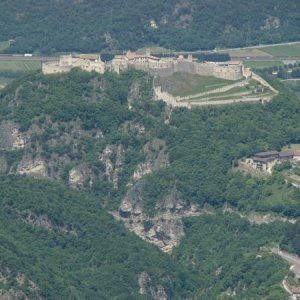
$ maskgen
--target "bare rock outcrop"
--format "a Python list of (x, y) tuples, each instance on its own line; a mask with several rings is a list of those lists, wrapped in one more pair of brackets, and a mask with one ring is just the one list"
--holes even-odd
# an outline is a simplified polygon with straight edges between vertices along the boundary
[(20, 132), (19, 127), (18, 125), (11, 121), (3, 121), (0, 126), (0, 150), (14, 150), (23, 149), (28, 141), (29, 141), (29, 137), (27, 134)]
[(129, 188), (119, 208), (119, 213), (121, 217), (125, 218), (129, 218), (133, 216), (138, 216), (142, 214), (143, 212), (143, 190), (145, 182), (141, 180)]
[(153, 299), (158, 300), (167, 300), (168, 298), (167, 294), (163, 286), (161, 285), (154, 285), (151, 278), (147, 272), (143, 272), (138, 275), (139, 293), (142, 295), (148, 295), (152, 297)]
[(100, 156), (99, 158), (102, 163), (104, 164), (105, 168), (105, 173), (109, 181), (113, 183), (114, 188), (118, 188), (119, 173), (121, 172), (124, 163), (125, 157), (125, 151), (122, 145), (108, 145), (104, 150)]
[(143, 189), (145, 182), (142, 179), (130, 187), (119, 208), (118, 212), (113, 214), (115, 217), (123, 221), (126, 228), (133, 232), (141, 238), (146, 241), (156, 245), (164, 252), (171, 253), (173, 248), (179, 244), (181, 239), (184, 235), (184, 228), (182, 220), (182, 217), (191, 216), (198, 216), (202, 214), (207, 214), (210, 212), (199, 209), (196, 205), (192, 205), (183, 201), (175, 187), (171, 190), (169, 194), (156, 205), (157, 212), (155, 216), (151, 217), (145, 212), (144, 203)]
[[(0, 266), (1, 271), (0, 274), (0, 282), (1, 286), (0, 293), (0, 299), (3, 300), (29, 300), (29, 299), (24, 292), (24, 290), (31, 290), (31, 295), (30, 299), (34, 300), (35, 299), (40, 300), (42, 299), (39, 293), (39, 289), (38, 285), (27, 277), (25, 273), (19, 272), (15, 275), (8, 267), (4, 268)], [(13, 282), (13, 288), (11, 286)]]
[(133, 175), (132, 180), (133, 182), (137, 181), (143, 177), (144, 175), (149, 174), (160, 169), (161, 168), (169, 165), (169, 156), (167, 152), (166, 142), (160, 139), (154, 139), (153, 141), (148, 143), (143, 147), (143, 151), (146, 157), (146, 158), (145, 162), (139, 164), (136, 168)]
[(78, 188), (83, 188), (87, 183), (90, 187), (93, 183), (94, 175), (90, 169), (85, 165), (80, 165), (73, 168), (69, 171), (69, 182), (70, 186)]
[(32, 158), (29, 156), (24, 156), (23, 158), (18, 165), (17, 169), (17, 173), (20, 174), (27, 174), (37, 178), (43, 178), (47, 177), (47, 170), (45, 161), (43, 159), (36, 157), (37, 158)]
[(48, 215), (42, 214), (43, 215), (38, 215), (30, 211), (26, 213), (24, 219), (23, 217), (23, 221), (33, 226), (38, 227), (42, 227), (50, 231), (54, 230), (66, 235), (70, 235), (77, 236), (78, 234), (76, 230), (71, 226), (66, 225), (64, 226), (59, 226), (54, 224), (51, 220)]
[(167, 253), (171, 253), (173, 248), (179, 244), (181, 239), (184, 235), (184, 229), (181, 217), (166, 219), (164, 215), (158, 215), (154, 218), (132, 219), (128, 222), (125, 221), (125, 225), (129, 230), (133, 232), (141, 238), (146, 241), (155, 245), (163, 251)]

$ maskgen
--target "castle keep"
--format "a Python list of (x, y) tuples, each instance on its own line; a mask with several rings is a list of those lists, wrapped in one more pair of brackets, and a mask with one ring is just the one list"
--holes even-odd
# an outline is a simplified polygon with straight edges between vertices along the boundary
[(175, 58), (159, 58), (151, 55), (150, 51), (148, 51), (142, 55), (130, 51), (123, 55), (116, 55), (112, 61), (106, 63), (102, 61), (99, 55), (90, 55), (82, 54), (78, 56), (66, 55), (60, 57), (59, 61), (44, 63), (42, 69), (44, 74), (51, 74), (68, 72), (73, 68), (78, 67), (86, 71), (94, 71), (103, 74), (106, 70), (119, 73), (128, 69), (129, 68), (133, 68), (147, 72), (155, 76), (169, 76), (176, 72), (182, 72), (207, 76), (216, 76), (214, 77), (230, 80), (238, 80), (243, 78), (243, 67), (242, 63), (232, 61), (219, 63), (213, 62), (199, 62), (190, 55), (186, 58), (182, 56)]

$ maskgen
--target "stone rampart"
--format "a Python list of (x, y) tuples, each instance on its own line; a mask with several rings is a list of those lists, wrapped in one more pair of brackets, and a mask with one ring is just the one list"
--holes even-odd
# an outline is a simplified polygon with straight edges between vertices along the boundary
[(42, 71), (44, 75), (70, 72), (72, 68), (79, 68), (86, 71), (91, 72), (93, 71), (102, 74), (105, 72), (106, 67), (105, 63), (101, 61), (100, 56), (92, 55), (89, 59), (89, 55), (82, 55), (78, 57), (74, 57), (71, 55), (64, 55), (60, 57), (59, 61), (47, 62), (42, 64)]
[(107, 70), (119, 73), (131, 67), (147, 72), (155, 76), (169, 76), (176, 72), (180, 72), (205, 76), (213, 76), (229, 80), (237, 80), (243, 78), (243, 66), (240, 62), (235, 63), (231, 62), (220, 63), (210, 62), (198, 62), (193, 60), (192, 56), (185, 58), (181, 56), (177, 58), (157, 58), (148, 54), (149, 55), (142, 56), (130, 52), (125, 55), (117, 55), (110, 63), (105, 63), (101, 61), (100, 56), (94, 55), (78, 55), (80, 56), (65, 55), (60, 57), (59, 61), (50, 62), (44, 63), (42, 69), (44, 74), (51, 74), (68, 72), (73, 68), (77, 67), (89, 72), (94, 71), (102, 74)]
[(256, 80), (257, 81), (263, 85), (264, 86), (268, 88), (277, 95), (279, 92), (271, 86), (268, 82), (258, 75), (253, 72), (252, 71), (252, 76), (251, 74), (252, 79)]

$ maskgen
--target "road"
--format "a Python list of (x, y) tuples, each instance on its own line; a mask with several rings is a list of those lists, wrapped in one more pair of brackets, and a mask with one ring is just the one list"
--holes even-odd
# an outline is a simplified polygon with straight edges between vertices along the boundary
[(273, 248), (271, 249), (272, 253), (273, 253), (278, 255), (288, 262), (291, 266), (290, 270), (296, 275), (296, 277), (300, 278), (300, 258), (297, 256), (281, 250), (278, 248)]
[(0, 54), (0, 60), (5, 61), (10, 61), (14, 60), (18, 61), (25, 61), (23, 60), (30, 61), (52, 61), (60, 59), (58, 58), (60, 57), (50, 56), (35, 56), (29, 57), (14, 55), (6, 55)]
[(271, 46), (278, 46), (289, 45), (300, 44), (300, 41), (295, 41), (297, 42), (287, 42), (283, 43), (269, 44), (262, 44), (254, 46), (243, 47), (239, 48), (234, 48), (222, 49), (218, 49), (218, 51), (236, 51), (240, 50), (255, 49), (263, 48)]
[(0, 60), (3, 61), (10, 61), (14, 60), (19, 61), (52, 61), (60, 59), (58, 58), (60, 57), (52, 56), (38, 56), (26, 57), (22, 55), (16, 55), (0, 54)]
[(231, 59), (234, 60), (241, 61), (245, 60), (254, 61), (300, 61), (300, 56), (252, 56), (250, 53), (249, 55), (241, 56), (230, 55)]

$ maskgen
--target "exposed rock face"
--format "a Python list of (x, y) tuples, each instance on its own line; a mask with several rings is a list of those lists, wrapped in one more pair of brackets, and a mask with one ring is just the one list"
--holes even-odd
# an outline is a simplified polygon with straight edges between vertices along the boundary
[(143, 212), (143, 189), (145, 182), (141, 180), (129, 188), (129, 189), (119, 208), (119, 212), (121, 217), (128, 218), (141, 215)]
[(208, 212), (200, 209), (196, 206), (185, 203), (180, 197), (179, 193), (175, 188), (163, 199), (156, 206), (158, 213), (153, 217), (149, 217), (144, 212), (143, 201), (143, 191), (144, 181), (140, 180), (129, 189), (119, 208), (119, 212), (114, 214), (115, 217), (122, 220), (127, 228), (136, 234), (144, 240), (154, 244), (167, 253), (171, 253), (173, 248), (178, 245), (181, 239), (184, 235), (184, 229), (182, 221), (182, 217), (189, 216), (197, 216)]
[(159, 247), (162, 251), (167, 253), (171, 253), (173, 248), (178, 245), (181, 239), (184, 235), (184, 230), (182, 221), (180, 217), (168, 219), (166, 215), (157, 215), (155, 219), (148, 218), (136, 220), (137, 219), (132, 219), (128, 222), (124, 223), (126, 227), (137, 235), (144, 240), (153, 244)]
[[(1, 265), (0, 279), (0, 283), (2, 286), (0, 290), (0, 300), (29, 300), (29, 298), (25, 295), (24, 290), (31, 290), (31, 295), (30, 299), (37, 299), (41, 300), (42, 299), (39, 294), (39, 288), (36, 283), (29, 279), (27, 277), (24, 273), (18, 272), (16, 276), (14, 276), (12, 271), (8, 268), (2, 268)], [(12, 285), (13, 283), (13, 287), (11, 287)]]
[(272, 29), (276, 28), (275, 29), (280, 27), (281, 23), (280, 19), (277, 17), (272, 16), (268, 16), (265, 21), (264, 24), (265, 25), (260, 28), (263, 29)]
[(0, 128), (0, 150), (12, 150), (23, 149), (28, 141), (29, 141), (29, 137), (25, 134), (20, 132), (19, 129), (18, 125), (10, 121), (5, 121), (1, 123)]
[(124, 123), (123, 130), (127, 133), (138, 135), (142, 135), (145, 134), (146, 130), (144, 126), (142, 124), (135, 122), (129, 121)]
[[(123, 164), (124, 164), (125, 156), (125, 151), (122, 145), (108, 145), (104, 150), (99, 159), (104, 163), (105, 167), (105, 173), (109, 181), (113, 183), (114, 188), (118, 188), (119, 173), (121, 172)], [(115, 158), (115, 160), (113, 163), (113, 158)]]
[[(187, 216), (195, 216), (204, 213), (199, 208), (183, 201), (175, 186), (167, 196), (157, 202), (155, 207), (157, 214), (153, 217), (149, 217), (145, 211), (145, 202), (144, 189), (146, 182), (142, 177), (169, 164), (169, 158), (166, 149), (166, 145), (165, 141), (158, 139), (149, 142), (143, 147), (143, 151), (146, 157), (146, 161), (138, 165), (128, 185), (129, 189), (120, 205), (118, 213), (113, 213), (115, 217), (122, 220), (127, 228), (143, 239), (158, 246), (164, 252), (170, 253), (174, 247), (178, 245), (184, 234), (184, 229), (182, 221), (182, 217)], [(107, 168), (111, 166), (108, 162)]]
[(39, 178), (43, 178), (47, 177), (47, 173), (46, 166), (45, 162), (41, 159), (39, 158), (32, 159), (31, 157), (25, 156), (18, 165), (17, 169), (17, 173), (20, 174), (28, 174), (34, 177)]
[(197, 211), (197, 210), (196, 206), (190, 205), (181, 199), (180, 195), (175, 187), (174, 187), (170, 193), (161, 201), (156, 204), (156, 209), (158, 210), (162, 210), (174, 214), (172, 213), (179, 214), (183, 214), (189, 211)]
[(23, 220), (27, 223), (33, 226), (40, 227), (42, 227), (50, 231), (54, 230), (64, 234), (66, 235), (70, 235), (77, 236), (77, 233), (75, 229), (70, 226), (57, 226), (53, 224), (50, 218), (46, 215), (36, 215), (36, 214), (32, 212), (28, 212), (26, 217)]
[(138, 283), (140, 288), (139, 293), (142, 295), (150, 295), (153, 299), (158, 300), (166, 300), (168, 299), (167, 294), (163, 286), (159, 285), (155, 286), (153, 286), (152, 280), (148, 274), (147, 272), (142, 272), (138, 277)]
[(78, 188), (83, 188), (85, 184), (88, 184), (90, 187), (93, 183), (93, 175), (91, 171), (88, 167), (84, 165), (80, 165), (80, 166), (75, 167), (69, 171), (69, 182), (70, 186)]
[(37, 216), (37, 215), (33, 213), (29, 213), (26, 218), (25, 221), (30, 224), (34, 226), (41, 227), (43, 227), (49, 230), (52, 230), (53, 226), (51, 221), (47, 215), (41, 215)]
[(154, 139), (153, 141), (148, 143), (144, 146), (143, 151), (146, 157), (146, 161), (138, 165), (134, 172), (133, 176), (132, 181), (137, 181), (143, 177), (145, 175), (153, 172), (154, 171), (158, 170), (163, 167), (169, 165), (169, 157), (167, 152), (166, 145), (165, 141), (158, 139)]

